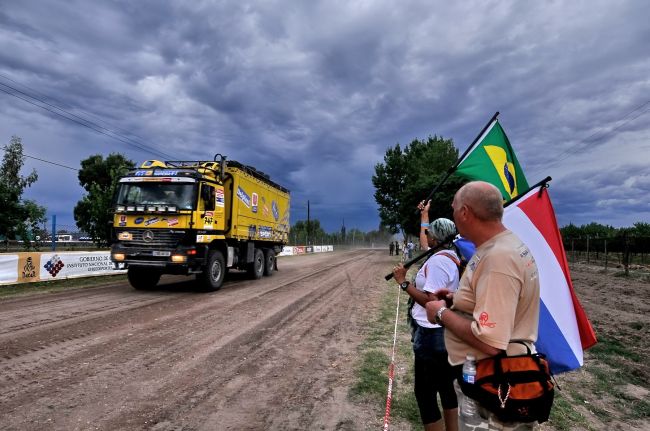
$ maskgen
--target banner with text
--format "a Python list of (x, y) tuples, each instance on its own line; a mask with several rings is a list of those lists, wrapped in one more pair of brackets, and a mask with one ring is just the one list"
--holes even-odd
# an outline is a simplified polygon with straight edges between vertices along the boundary
[(0, 254), (0, 284), (24, 283), (68, 278), (126, 273), (126, 270), (115, 270), (110, 259), (110, 252), (106, 251), (88, 252), (81, 251), (77, 252), (25, 252), (9, 254)]

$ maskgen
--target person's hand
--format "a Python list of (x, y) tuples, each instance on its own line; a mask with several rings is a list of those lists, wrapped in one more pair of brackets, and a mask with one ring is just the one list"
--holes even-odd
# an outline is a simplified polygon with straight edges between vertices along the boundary
[(403, 283), (406, 279), (406, 276), (407, 270), (401, 263), (394, 267), (393, 272), (393, 276), (396, 282), (399, 284)]
[(447, 308), (452, 306), (453, 302), (454, 293), (445, 288), (443, 288), (438, 290), (433, 294), (436, 296), (437, 300), (444, 300), (446, 304)]
[(418, 211), (419, 209), (422, 214), (427, 214), (427, 219), (428, 217), (428, 213), (430, 208), (431, 200), (425, 201), (426, 200), (422, 200), (418, 205)]
[(427, 319), (430, 323), (437, 324), (436, 319), (436, 315), (438, 311), (441, 307), (446, 306), (445, 300), (438, 300), (436, 301), (430, 301), (425, 304)]

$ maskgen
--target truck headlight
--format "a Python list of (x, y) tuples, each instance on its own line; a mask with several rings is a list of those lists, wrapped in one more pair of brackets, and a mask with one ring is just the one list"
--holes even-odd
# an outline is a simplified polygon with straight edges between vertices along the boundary
[(172, 262), (177, 263), (185, 263), (187, 260), (187, 256), (183, 255), (172, 255), (171, 258)]
[(125, 207), (124, 205), (117, 205), (116, 208), (116, 212), (124, 212), (126, 208)]
[(177, 210), (176, 206), (168, 206), (167, 209), (167, 211), (172, 212), (176, 212)]
[(123, 253), (113, 253), (112, 255), (112, 259), (115, 261), (124, 261), (125, 259), (125, 254)]

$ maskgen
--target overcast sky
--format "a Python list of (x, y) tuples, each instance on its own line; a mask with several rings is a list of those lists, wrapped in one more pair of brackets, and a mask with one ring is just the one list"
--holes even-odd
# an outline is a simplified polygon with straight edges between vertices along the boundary
[[(258, 168), (292, 191), (292, 223), (305, 218), (308, 199), (312, 218), (319, 219), (327, 231), (339, 230), (344, 219), (347, 228), (377, 229), (379, 221), (370, 178), (388, 147), (433, 135), (451, 138), (462, 153), (496, 110), (530, 184), (552, 175), (550, 193), (561, 225), (598, 222), (619, 227), (650, 219), (650, 1), (645, 1), (340, 1), (22, 1), (0, 0), (0, 143), (7, 144), (13, 134), (22, 138), (25, 154), (78, 169), (80, 161), (94, 154), (122, 153), (137, 162), (149, 159), (211, 160), (215, 152)], [(40, 178), (25, 195), (47, 207), (61, 225), (74, 225), (73, 207), (83, 194), (75, 171), (27, 158), (23, 175), (36, 168)], [(32, 103), (54, 110), (56, 106), (98, 125), (102, 134), (56, 115)]]

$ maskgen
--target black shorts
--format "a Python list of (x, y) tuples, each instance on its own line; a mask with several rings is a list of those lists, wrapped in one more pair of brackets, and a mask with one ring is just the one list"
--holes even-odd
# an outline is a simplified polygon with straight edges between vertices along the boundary
[(413, 347), (415, 362), (414, 392), (418, 403), (422, 424), (428, 424), (440, 420), (442, 416), (437, 404), (437, 396), (439, 393), (443, 410), (458, 408), (457, 400), (453, 385), (453, 381), (455, 376), (451, 366), (448, 361), (448, 356), (444, 344), (444, 328), (425, 328), (417, 325), (413, 335)]

